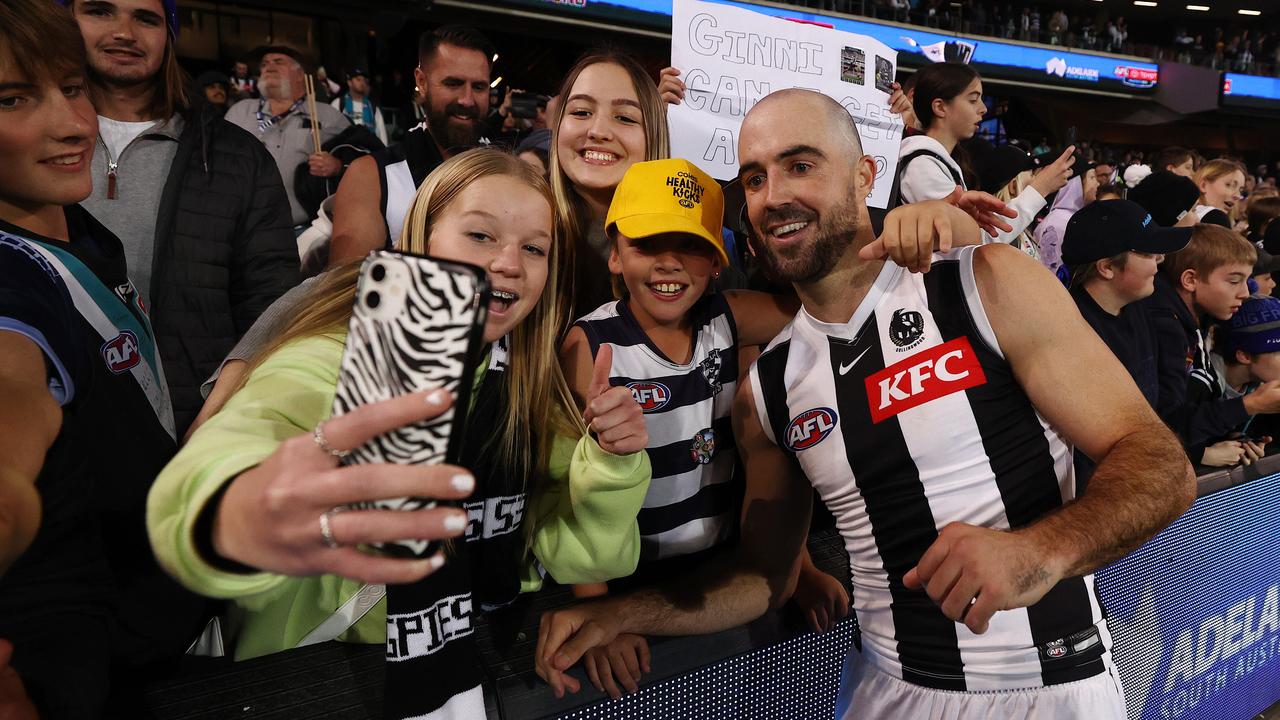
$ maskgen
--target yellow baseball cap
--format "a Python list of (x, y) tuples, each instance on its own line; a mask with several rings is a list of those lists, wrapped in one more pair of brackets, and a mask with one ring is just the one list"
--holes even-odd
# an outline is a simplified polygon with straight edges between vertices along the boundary
[(682, 159), (668, 159), (636, 163), (629, 168), (615, 191), (606, 219), (606, 230), (616, 227), (627, 238), (643, 238), (666, 233), (690, 234), (704, 239), (716, 249), (724, 265), (730, 264), (721, 236), (724, 210), (723, 192), (716, 181), (692, 163)]

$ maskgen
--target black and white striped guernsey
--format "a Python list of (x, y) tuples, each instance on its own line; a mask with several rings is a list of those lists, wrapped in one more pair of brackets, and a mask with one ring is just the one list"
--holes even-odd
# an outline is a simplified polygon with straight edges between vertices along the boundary
[(416, 198), (417, 190), (430, 172), (442, 163), (443, 159), (424, 121), (408, 131), (400, 144), (372, 153), (378, 166), (381, 189), (381, 208), (388, 230), (388, 249), (393, 248), (398, 241), (402, 232), (404, 219)]
[(656, 347), (641, 328), (623, 300), (608, 303), (574, 323), (585, 332), (594, 358), (603, 342), (612, 346), (611, 386), (627, 386), (644, 411), (649, 440), (648, 453), (652, 468), (652, 481), (638, 517), (643, 562), (703, 551), (725, 540), (735, 528), (740, 489), (733, 481), (737, 455), (731, 427), (731, 409), (737, 381), (737, 331), (728, 302), (716, 292), (700, 299), (690, 310), (693, 330), (693, 351), (689, 363), (674, 363)]
[(917, 685), (946, 690), (973, 691), (1031, 688), (1080, 680), (1101, 673), (1110, 663), (1110, 639), (1091, 576), (1063, 580), (1033, 607), (995, 613), (987, 632), (979, 636), (945, 616), (924, 591), (908, 591), (901, 580), (949, 522), (961, 522), (998, 529), (1020, 528), (1076, 497), (1071, 445), (1041, 417), (1013, 376), (982, 307), (973, 275), (973, 246), (935, 256), (932, 270), (922, 277), (888, 262), (847, 324), (821, 323), (802, 310), (753, 365), (749, 374), (759, 419), (767, 435), (793, 457), (833, 514), (849, 555), (863, 658), (885, 672)]

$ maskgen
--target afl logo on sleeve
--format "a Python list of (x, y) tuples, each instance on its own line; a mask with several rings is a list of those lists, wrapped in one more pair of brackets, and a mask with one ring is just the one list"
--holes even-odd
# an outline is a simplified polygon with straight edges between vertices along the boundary
[(899, 309), (894, 312), (890, 321), (888, 330), (889, 338), (894, 345), (897, 352), (903, 352), (911, 349), (921, 341), (924, 333), (924, 320), (922, 314), (918, 311), (903, 309)]
[(913, 355), (866, 378), (865, 383), (872, 422), (877, 423), (910, 409), (954, 393), (985, 384), (985, 374), (967, 337), (962, 337)]
[(667, 386), (661, 383), (651, 382), (634, 382), (627, 385), (633, 397), (644, 413), (655, 412), (666, 406), (670, 399), (670, 392)]
[(127, 372), (138, 364), (141, 358), (137, 336), (131, 331), (124, 330), (113, 339), (103, 344), (101, 354), (109, 370), (115, 374), (121, 374)]
[(818, 407), (803, 412), (792, 419), (786, 430), (785, 444), (788, 449), (794, 452), (811, 448), (821, 442), (830, 434), (837, 424), (837, 414), (833, 409), (825, 407)]

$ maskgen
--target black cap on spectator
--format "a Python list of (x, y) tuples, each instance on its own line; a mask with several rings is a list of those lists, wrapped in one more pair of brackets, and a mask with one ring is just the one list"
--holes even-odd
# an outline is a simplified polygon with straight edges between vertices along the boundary
[(1187, 212), (1195, 205), (1199, 197), (1199, 190), (1191, 179), (1177, 175), (1167, 170), (1156, 170), (1127, 192), (1126, 198), (1141, 206), (1149, 212), (1157, 224), (1166, 227), (1172, 227)]
[(255, 63), (261, 63), (266, 54), (281, 54), (290, 57), (302, 66), (304, 70), (309, 71), (309, 67), (307, 62), (298, 50), (286, 45), (272, 45), (268, 46), (262, 46), (254, 50), (252, 56)]
[(1072, 178), (1078, 178), (1083, 176), (1094, 168), (1097, 163), (1088, 159), (1078, 148), (1074, 155), (1074, 160), (1072, 170)]
[(1280, 271), (1280, 256), (1272, 254), (1259, 244), (1257, 248), (1257, 258), (1251, 275), (1254, 276)]
[(550, 149), (552, 134), (551, 129), (541, 128), (534, 130), (518, 144), (515, 150), (515, 155), (532, 150), (539, 150), (545, 153), (550, 153)]
[(1127, 200), (1106, 200), (1089, 204), (1074, 214), (1068, 222), (1061, 249), (1064, 263), (1069, 266), (1081, 265), (1132, 251), (1156, 254), (1167, 254), (1183, 249), (1191, 240), (1192, 228), (1169, 228), (1158, 225), (1147, 211), (1137, 204)]
[(1004, 145), (992, 149), (975, 162), (982, 190), (993, 193), (1005, 186), (1024, 171), (1034, 169), (1037, 164), (1029, 153), (1013, 145)]
[(365, 77), (367, 80), (369, 77), (368, 73), (364, 69), (358, 68), (354, 68), (347, 72), (345, 76), (347, 80), (357, 77)]
[(1261, 245), (1267, 252), (1276, 255), (1280, 255), (1280, 222), (1273, 221), (1267, 225), (1262, 238)]
[(209, 85), (220, 84), (226, 86), (230, 86), (230, 81), (227, 75), (217, 70), (209, 70), (200, 74), (196, 80), (196, 87), (202, 90)]

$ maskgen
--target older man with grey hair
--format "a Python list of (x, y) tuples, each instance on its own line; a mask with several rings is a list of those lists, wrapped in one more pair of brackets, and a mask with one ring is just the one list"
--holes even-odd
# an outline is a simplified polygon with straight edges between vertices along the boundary
[(286, 46), (273, 46), (262, 50), (258, 87), (262, 97), (242, 100), (228, 110), (225, 118), (255, 135), (262, 141), (278, 166), (289, 200), (295, 232), (301, 232), (312, 219), (296, 197), (294, 185), (296, 171), (306, 162), (310, 175), (337, 179), (344, 170), (342, 162), (333, 155), (314, 146), (311, 130), (314, 124), (320, 131), (321, 146), (341, 133), (351, 123), (341, 112), (323, 103), (316, 103), (313, 117), (306, 101), (305, 84), (305, 69), (298, 52)]

